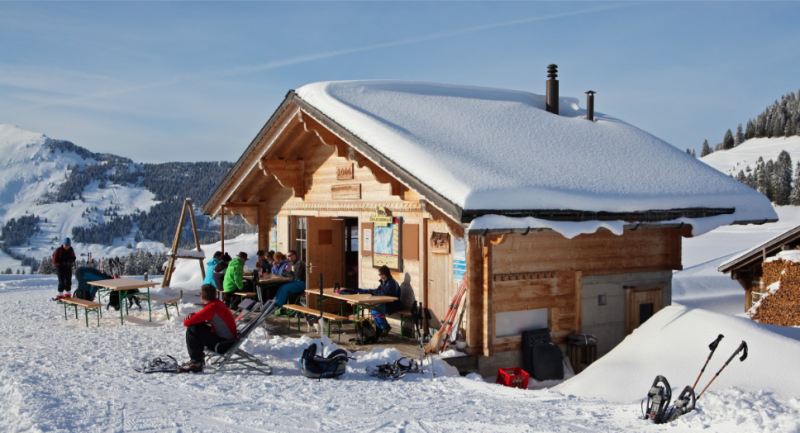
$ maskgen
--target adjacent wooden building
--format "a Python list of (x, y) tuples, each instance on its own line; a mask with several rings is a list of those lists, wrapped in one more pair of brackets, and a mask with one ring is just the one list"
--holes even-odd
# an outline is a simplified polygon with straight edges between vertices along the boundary
[[(241, 216), (258, 227), (259, 249), (297, 250), (308, 265), (309, 285), (315, 287), (320, 273), (327, 288), (335, 284), (370, 288), (377, 286), (377, 267), (386, 263), (403, 289), (404, 304), (420, 301), (433, 312), (432, 328), (439, 327), (463, 274), (468, 276), (467, 306), (462, 331), (471, 355), (479, 356), (481, 374), (494, 374), (497, 367), (521, 366), (521, 330), (550, 327), (555, 343), (563, 343), (569, 333), (591, 333), (598, 337), (600, 354), (610, 350), (641, 323), (671, 302), (671, 271), (681, 269), (681, 239), (692, 235), (692, 222), (715, 217), (726, 224), (775, 219), (769, 201), (749, 213), (738, 212), (735, 197), (753, 190), (737, 188), (736, 182), (633, 127), (600, 115), (594, 122), (583, 118), (588, 113), (564, 102), (561, 115), (546, 111), (545, 97), (526, 93), (423, 83), (369, 82), (320, 83), (289, 93), (203, 207), (210, 216)], [(626, 146), (657, 146), (659, 167), (636, 169), (637, 160), (602, 163), (602, 155), (627, 155)], [(724, 199), (706, 199), (690, 184), (661, 175), (672, 171), (674, 163), (681, 177), (696, 175), (702, 182), (722, 185)], [(596, 151), (583, 149), (586, 133), (558, 138), (558, 128), (597, 131)], [(552, 157), (552, 143), (564, 144), (567, 162)], [(592, 170), (597, 183), (569, 186)], [(513, 127), (521, 118), (535, 126)], [(762, 200), (753, 192), (749, 202)], [(613, 182), (618, 175), (623, 189)]]
[(723, 263), (718, 267), (718, 271), (730, 275), (731, 279), (737, 280), (745, 292), (744, 312), (749, 311), (755, 304), (759, 302), (766, 292), (766, 288), (772, 283), (778, 280), (777, 277), (765, 278), (763, 266), (768, 259), (776, 257), (780, 252), (800, 249), (800, 227), (796, 227), (754, 247)]

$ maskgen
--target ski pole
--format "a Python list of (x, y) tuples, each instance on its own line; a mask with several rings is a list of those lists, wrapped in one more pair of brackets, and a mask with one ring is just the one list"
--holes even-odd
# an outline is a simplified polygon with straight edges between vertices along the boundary
[(694, 389), (699, 381), (699, 380), (718, 346), (720, 342), (724, 337), (724, 334), (719, 334), (717, 338), (708, 346), (711, 351), (694, 384), (691, 389)]
[(323, 285), (323, 273), (320, 273), (318, 282), (319, 286), (319, 298), (320, 316), (319, 320), (320, 330), (320, 335), (321, 347), (324, 348), (324, 316), (323, 318), (324, 310)]
[(714, 380), (718, 377), (721, 372), (732, 360), (737, 354), (743, 351), (744, 352), (740, 358), (740, 362), (742, 362), (747, 358), (748, 354), (748, 348), (746, 343), (747, 342), (743, 341), (738, 348), (729, 358), (716, 374), (696, 398), (699, 399)]

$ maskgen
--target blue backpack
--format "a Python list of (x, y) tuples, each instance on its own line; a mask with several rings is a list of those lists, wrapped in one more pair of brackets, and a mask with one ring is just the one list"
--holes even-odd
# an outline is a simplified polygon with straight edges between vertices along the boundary
[(343, 375), (346, 371), (346, 365), (349, 359), (346, 351), (342, 349), (338, 349), (334, 351), (327, 357), (317, 356), (317, 346), (315, 342), (305, 349), (299, 361), (299, 366), (301, 370), (306, 377), (319, 379), (326, 378), (334, 378)]

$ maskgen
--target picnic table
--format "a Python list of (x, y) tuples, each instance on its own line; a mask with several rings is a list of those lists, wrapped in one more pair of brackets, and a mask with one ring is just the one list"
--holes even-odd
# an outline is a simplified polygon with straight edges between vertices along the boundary
[[(95, 281), (89, 281), (88, 284), (100, 287), (100, 290), (105, 292), (130, 290), (147, 288), (146, 296), (139, 296), (140, 299), (147, 300), (148, 305), (149, 319), (152, 323), (152, 311), (150, 301), (150, 288), (156, 286), (157, 283), (137, 279), (127, 278), (110, 279)], [(124, 324), (123, 308), (124, 300), (135, 297), (137, 295), (144, 295), (144, 293), (129, 293), (122, 292), (120, 295), (120, 318), (121, 324)], [(128, 307), (125, 303), (125, 310), (124, 314), (128, 314)]]
[[(344, 315), (344, 308), (343, 303), (345, 302), (356, 307), (356, 317), (363, 316), (363, 307), (376, 307), (382, 304), (396, 301), (400, 298), (389, 296), (374, 296), (368, 293), (364, 294), (346, 294), (336, 293), (333, 288), (328, 289), (324, 289), (321, 298), (318, 302), (322, 302), (326, 298), (335, 299), (340, 301), (340, 315)], [(306, 293), (320, 296), (319, 289), (307, 289)]]

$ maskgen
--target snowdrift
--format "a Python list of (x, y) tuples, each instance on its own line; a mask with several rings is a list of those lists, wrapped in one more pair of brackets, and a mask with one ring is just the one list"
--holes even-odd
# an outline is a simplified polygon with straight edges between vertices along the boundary
[[(800, 329), (759, 324), (747, 319), (679, 306), (671, 306), (663, 309), (630, 335), (618, 346), (579, 375), (556, 387), (557, 391), (584, 397), (592, 397), (615, 402), (634, 402), (642, 400), (656, 375), (663, 375), (670, 381), (676, 396), (684, 386), (693, 384), (709, 353), (708, 345), (721, 333), (725, 335), (697, 387), (698, 394), (744, 339), (749, 345), (749, 357), (742, 363), (736, 357), (709, 388), (709, 392), (727, 390), (731, 388), (758, 393), (764, 390), (789, 398), (795, 397), (800, 386), (800, 377), (795, 374), (797, 362), (800, 357)], [(704, 395), (698, 402), (700, 406), (708, 401)]]

